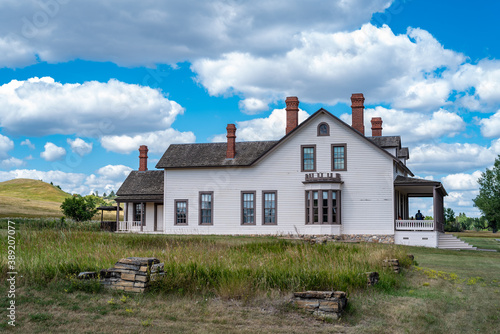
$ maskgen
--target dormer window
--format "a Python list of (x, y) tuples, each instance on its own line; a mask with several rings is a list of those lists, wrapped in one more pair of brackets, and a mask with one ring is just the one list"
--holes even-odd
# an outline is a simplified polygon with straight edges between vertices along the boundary
[(317, 135), (320, 136), (328, 136), (330, 135), (329, 126), (328, 124), (323, 122), (318, 125), (317, 131)]

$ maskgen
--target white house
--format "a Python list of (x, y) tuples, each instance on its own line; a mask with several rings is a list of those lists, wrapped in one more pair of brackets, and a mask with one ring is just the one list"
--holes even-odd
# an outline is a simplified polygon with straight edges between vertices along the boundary
[[(416, 179), (406, 165), (409, 155), (408, 148), (401, 147), (400, 136), (382, 136), (382, 119), (372, 118), (372, 137), (366, 137), (364, 131), (364, 98), (362, 94), (352, 94), (352, 127), (324, 109), (320, 109), (299, 125), (298, 120), (299, 100), (295, 97), (286, 98), (286, 135), (277, 141), (236, 142), (236, 127), (232, 124), (227, 125), (227, 143), (185, 144), (171, 144), (156, 166), (159, 170), (147, 171), (147, 147), (141, 146), (139, 171), (132, 171), (117, 193), (119, 203), (125, 203), (125, 219), (117, 224), (120, 231), (175, 234), (278, 235), (296, 234), (319, 235), (338, 235), (347, 240), (364, 235), (373, 241), (438, 247), (443, 234), (443, 198), (447, 193), (440, 182)], [(408, 212), (408, 202), (411, 197), (433, 197), (434, 220), (409, 220), (415, 213)]]

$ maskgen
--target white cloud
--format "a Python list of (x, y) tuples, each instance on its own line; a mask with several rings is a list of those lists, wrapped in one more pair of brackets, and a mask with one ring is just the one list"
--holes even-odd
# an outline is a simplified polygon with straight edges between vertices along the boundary
[(49, 0), (20, 2), (6, 1), (0, 2), (0, 66), (20, 67), (35, 63), (38, 59), (52, 63), (62, 62), (78, 58), (97, 61), (112, 61), (120, 65), (135, 66), (174, 63), (201, 57), (216, 57), (221, 52), (240, 50), (257, 54), (274, 54), (287, 49), (294, 35), (302, 31), (318, 30), (330, 32), (352, 29), (369, 20), (374, 12), (382, 11), (390, 5), (391, 0), (318, 1), (288, 0), (264, 1), (215, 0), (211, 1), (195, 0), (187, 2), (182, 0), (162, 1), (149, 0), (126, 2), (118, 0), (100, 1), (96, 0), (76, 1)]
[(8, 169), (14, 167), (19, 167), (25, 164), (26, 163), (22, 160), (14, 157), (11, 157), (11, 158), (3, 160), (0, 162), (0, 166), (1, 166), (6, 169)]
[(74, 140), (72, 140), (68, 138), (67, 141), (70, 146), (72, 151), (80, 156), (85, 156), (83, 155), (88, 154), (92, 151), (93, 145), (93, 143), (88, 143), (81, 139), (82, 138), (77, 138)]
[(484, 118), (481, 120), (479, 122), (481, 126), (481, 133), (483, 136), (491, 138), (492, 137), (499, 137), (500, 135), (500, 110), (488, 118)]
[(26, 146), (32, 150), (36, 149), (35, 148), (35, 145), (32, 143), (31, 143), (30, 139), (25, 139), (27, 140), (22, 141), (20, 145), (22, 146)]
[(54, 144), (50, 142), (47, 142), (44, 146), (44, 150), (40, 155), (41, 157), (47, 161), (54, 161), (62, 159), (66, 154), (66, 150), (65, 149)]
[(168, 129), (174, 121), (176, 116), (184, 112), (183, 108), (178, 104), (165, 98), (159, 90), (137, 85), (124, 83), (113, 79), (105, 83), (93, 81), (80, 84), (63, 84), (56, 82), (50, 77), (34, 78), (25, 81), (13, 80), (9, 83), (0, 86), (0, 127), (10, 133), (22, 135), (28, 133), (33, 136), (42, 136), (54, 134), (74, 134), (84, 137), (98, 137), (125, 134), (132, 135), (149, 131), (158, 131)]
[(0, 159), (5, 158), (9, 157), (8, 156), (7, 152), (10, 150), (11, 150), (14, 148), (14, 144), (12, 140), (7, 137), (0, 134)]
[(436, 145), (432, 144), (425, 144), (415, 147), (410, 150), (410, 159), (408, 163), (409, 168), (416, 173), (429, 173), (433, 174), (440, 173), (461, 173), (466, 172), (472, 169), (478, 169), (482, 170), (491, 166), (500, 152), (500, 139), (492, 141), (490, 147), (487, 147), (476, 144), (463, 143), (441, 143)]
[(166, 130), (153, 132), (148, 132), (132, 136), (126, 135), (105, 136), (101, 138), (101, 145), (107, 150), (119, 153), (129, 153), (138, 149), (140, 145), (147, 145), (150, 152), (153, 153), (164, 153), (170, 144), (175, 143), (193, 143), (196, 139), (194, 134), (191, 132), (180, 132), (171, 128)]
[(480, 171), (476, 171), (471, 174), (459, 173), (455, 174), (451, 174), (441, 178), (441, 181), (447, 190), (476, 190), (480, 187), (477, 181), (481, 176), (482, 173)]
[[(274, 140), (279, 139), (285, 135), (286, 127), (286, 113), (285, 109), (274, 109), (272, 113), (266, 118), (258, 118), (251, 120), (239, 122), (236, 122), (237, 133), (236, 131), (237, 141), (251, 141)], [(212, 138), (212, 142), (226, 142), (226, 134), (219, 134)], [(301, 109), (299, 109), (299, 124), (309, 117), (309, 114)]]
[(129, 175), (130, 171), (132, 171), (132, 168), (122, 165), (107, 165), (97, 170), (97, 174), (101, 175), (104, 177), (115, 180), (122, 181)]
[(56, 185), (59, 185), (65, 191), (69, 193), (77, 193), (83, 195), (87, 195), (97, 191), (101, 194), (108, 193), (112, 190), (116, 192), (130, 172), (132, 168), (121, 165), (107, 165), (97, 170), (95, 174), (86, 175), (82, 173), (75, 173), (51, 170), (52, 171), (44, 171), (23, 169), (19, 169), (8, 171), (0, 171), (0, 182), (17, 178), (24, 178), (42, 180), (48, 183), (52, 182)]
[(452, 87), (448, 80), (435, 71), (446, 67), (450, 71), (456, 71), (465, 60), (463, 55), (446, 49), (429, 33), (420, 29), (408, 29), (407, 34), (395, 35), (388, 26), (378, 28), (370, 24), (365, 24), (360, 29), (350, 32), (325, 33), (321, 32), (305, 32), (299, 35), (294, 47), (286, 53), (268, 57), (260, 57), (250, 53), (240, 52), (231, 52), (214, 59), (206, 58), (193, 62), (192, 69), (199, 74), (197, 79), (206, 87), (211, 95), (239, 93), (247, 99), (251, 98), (271, 102), (289, 95), (297, 95), (304, 102), (317, 102), (334, 104), (340, 101), (347, 102), (352, 92), (362, 91), (371, 103), (388, 102), (397, 108), (435, 109), (446, 104)]
[[(382, 135), (402, 135), (403, 146), (409, 143), (427, 141), (445, 136), (452, 137), (464, 130), (466, 125), (463, 119), (455, 113), (441, 109), (430, 114), (426, 113), (410, 112), (394, 109), (389, 109), (378, 106), (379, 107), (365, 109), (364, 117), (365, 133), (366, 136), (371, 136), (371, 121), (372, 117), (381, 117), (383, 122), (382, 126), (383, 128)], [(343, 114), (339, 117), (346, 123), (351, 124), (351, 114)]]

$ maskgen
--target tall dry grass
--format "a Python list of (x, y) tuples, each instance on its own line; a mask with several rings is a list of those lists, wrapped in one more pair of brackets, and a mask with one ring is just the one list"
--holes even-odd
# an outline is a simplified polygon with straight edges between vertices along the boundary
[[(153, 291), (185, 293), (209, 293), (230, 298), (248, 297), (260, 292), (286, 292), (303, 289), (352, 291), (366, 288), (366, 271), (378, 271), (381, 275), (380, 287), (390, 287), (399, 284), (399, 276), (381, 267), (384, 258), (399, 258), (403, 265), (410, 265), (404, 249), (393, 245), (328, 243), (323, 245), (312, 245), (299, 241), (280, 240), (272, 237), (262, 238), (240, 237), (182, 236), (121, 234), (63, 229), (21, 229), (17, 234), (17, 269), (24, 283), (45, 285), (53, 281), (64, 280), (67, 276), (83, 271), (95, 271), (113, 266), (120, 258), (133, 256), (154, 257), (165, 263), (165, 276), (154, 283)], [(2, 273), (8, 272), (6, 258), (2, 256), (1, 263)], [(2, 233), (0, 247), (6, 249), (6, 234)]]

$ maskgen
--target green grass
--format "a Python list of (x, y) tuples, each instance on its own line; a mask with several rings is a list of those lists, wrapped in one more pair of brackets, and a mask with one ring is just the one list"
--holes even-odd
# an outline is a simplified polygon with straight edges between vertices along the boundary
[[(48, 221), (19, 220), (18, 224), (16, 256), (18, 276), (16, 286), (17, 326), (13, 329), (0, 320), (0, 330), (8, 328), (18, 333), (94, 333), (136, 332), (161, 333), (310, 333), (500, 333), (500, 252), (456, 251), (389, 245), (361, 243), (357, 244), (333, 243), (314, 245), (271, 237), (185, 236), (119, 234), (83, 230), (71, 222), (64, 226), (50, 225)], [(130, 256), (155, 256), (165, 263), (166, 275), (146, 294), (125, 294), (100, 288), (99, 284), (76, 281), (69, 276), (81, 271), (111, 267), (120, 258)], [(346, 290), (349, 298), (348, 308), (340, 321), (324, 322), (294, 308), (289, 303), (291, 292), (304, 289)], [(0, 308), (9, 306), (6, 290), (6, 256), (1, 256)], [(381, 263), (386, 257), (399, 258), (406, 267), (399, 275), (382, 268)], [(365, 271), (379, 271), (382, 279), (376, 286), (367, 288)], [(7, 233), (0, 220), (0, 248), (6, 249)], [(408, 253), (414, 254), (418, 267), (409, 267)], [(495, 240), (484, 234), (465, 237), (480, 240)]]
[[(120, 258), (134, 256), (155, 257), (165, 263), (165, 276), (156, 282), (152, 289), (164, 293), (172, 292), (194, 294), (207, 293), (225, 298), (247, 298), (270, 291), (286, 292), (305, 289), (353, 291), (366, 288), (365, 271), (378, 271), (381, 275), (381, 285), (394, 286), (400, 283), (399, 276), (382, 267), (382, 260), (386, 258), (399, 258), (404, 266), (410, 264), (402, 247), (361, 244), (330, 243), (325, 245), (312, 245), (298, 241), (279, 240), (272, 237), (253, 238), (249, 237), (182, 236), (119, 234), (82, 231), (65, 229), (46, 229), (38, 230), (26, 229), (16, 233), (19, 263), (18, 270), (23, 273), (23, 283), (45, 285), (49, 282), (67, 280), (68, 276), (84, 271), (95, 271), (113, 266)], [(0, 247), (6, 248), (6, 233), (3, 229)], [(8, 272), (6, 259), (2, 257), (2, 273)]]
[(476, 231), (466, 231), (462, 232), (455, 232), (451, 234), (470, 244), (481, 249), (491, 249), (500, 252), (500, 241), (495, 240), (497, 239), (500, 240), (500, 232), (494, 233), (490, 231), (474, 232)]

